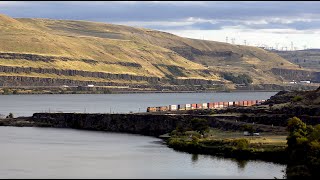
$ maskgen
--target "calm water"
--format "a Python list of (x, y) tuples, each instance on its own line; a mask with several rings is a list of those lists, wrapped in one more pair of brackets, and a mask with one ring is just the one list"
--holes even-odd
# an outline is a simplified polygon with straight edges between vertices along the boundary
[(221, 178), (266, 178), (270, 179), (275, 177), (279, 178), (283, 178), (283, 171), (285, 166), (272, 163), (268, 163), (260, 161), (249, 161), (241, 163), (232, 160), (203, 155), (193, 155), (175, 151), (162, 144), (160, 139), (151, 137), (127, 134), (100, 132), (69, 129), (40, 128), (28, 127), (0, 127), (0, 143), (1, 147), (0, 160), (0, 178)]
[(68, 95), (0, 95), (0, 114), (8, 115), (11, 111), (16, 116), (30, 116), (36, 112), (79, 112), (102, 113), (129, 113), (130, 111), (135, 112), (145, 112), (148, 106), (160, 106), (172, 104), (201, 103), (207, 102), (222, 101), (250, 100), (261, 99), (268, 99), (277, 92), (237, 92), (235, 93), (160, 93), (124, 94), (98, 94), (78, 95), (74, 94)]

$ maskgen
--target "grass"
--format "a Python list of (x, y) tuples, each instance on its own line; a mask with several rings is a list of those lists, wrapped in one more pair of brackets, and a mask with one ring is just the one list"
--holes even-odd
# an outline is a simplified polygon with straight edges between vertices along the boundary
[[(268, 52), (259, 48), (247, 46), (238, 46), (220, 42), (197, 40), (184, 38), (167, 33), (143, 28), (136, 28), (125, 26), (81, 21), (39, 19), (30, 19), (26, 18), (16, 19), (1, 15), (0, 18), (0, 52), (31, 53), (42, 55), (48, 55), (70, 57), (76, 59), (82, 58), (95, 60), (99, 63), (93, 65), (79, 61), (56, 61), (52, 63), (36, 62), (30, 62), (22, 60), (16, 60), (12, 61), (8, 60), (0, 59), (0, 64), (6, 66), (17, 66), (81, 70), (97, 72), (120, 73), (149, 76), (164, 77), (168, 75), (172, 75), (176, 78), (186, 79), (191, 78), (216, 80), (220, 80), (219, 72), (228, 71), (248, 72), (250, 76), (254, 77), (254, 83), (270, 82), (280, 83), (279, 77), (267, 72), (271, 67), (276, 67), (282, 63), (284, 68), (297, 68), (297, 66), (285, 60), (276, 54)], [(240, 58), (220, 58), (203, 55), (195, 55), (194, 62), (185, 58), (181, 55), (169, 49), (173, 47), (192, 47), (203, 52), (231, 52), (237, 55), (244, 55)], [(102, 62), (130, 62), (140, 64), (143, 68), (136, 68), (106, 64)], [(202, 63), (211, 63), (215, 66), (220, 63), (225, 64), (231, 64), (228, 70), (222, 66), (215, 69), (205, 67)], [(176, 76), (167, 67), (174, 66), (184, 69)], [(201, 70), (209, 70), (210, 74), (201, 73)], [(185, 75), (187, 77), (180, 77), (179, 74)], [(161, 68), (155, 66), (161, 64)], [(254, 64), (255, 68), (251, 69)]]

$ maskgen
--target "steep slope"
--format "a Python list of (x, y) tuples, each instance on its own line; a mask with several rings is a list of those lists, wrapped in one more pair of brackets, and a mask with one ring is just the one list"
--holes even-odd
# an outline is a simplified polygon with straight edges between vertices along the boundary
[(275, 54), (255, 47), (239, 46), (211, 41), (206, 41), (184, 38), (167, 33), (148, 29), (109, 24), (82, 21), (39, 19), (18, 18), (14, 19), (1, 14), (0, 19), (0, 85), (57, 85), (66, 84), (81, 85), (95, 82), (100, 85), (131, 85), (135, 84), (148, 85), (181, 85), (212, 84), (212, 82), (227, 82), (223, 77), (223, 72), (231, 72), (235, 74), (247, 74), (251, 76), (254, 84), (268, 83), (281, 84), (283, 79), (272, 72), (272, 68), (279, 67), (292, 70), (298, 69), (299, 67)]

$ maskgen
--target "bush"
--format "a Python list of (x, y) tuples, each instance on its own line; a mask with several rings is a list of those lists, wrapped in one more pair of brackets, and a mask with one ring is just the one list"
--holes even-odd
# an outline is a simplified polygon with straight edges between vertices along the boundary
[(3, 94), (5, 95), (9, 95), (10, 93), (9, 89), (5, 88), (3, 90)]
[(225, 73), (222, 74), (224, 79), (231, 81), (234, 83), (239, 84), (245, 84), (247, 85), (253, 82), (251, 77), (246, 74), (242, 74), (235, 76), (231, 73), (227, 73), (229, 72)]
[(292, 101), (295, 102), (301, 101), (303, 98), (300, 96), (296, 96), (292, 98)]
[(197, 131), (201, 133), (202, 134), (209, 129), (209, 125), (207, 120), (205, 119), (195, 118), (191, 120), (192, 129), (195, 131)]
[(8, 113), (10, 114), (5, 118), (14, 118), (14, 115), (12, 113)]
[(241, 150), (246, 149), (249, 147), (249, 141), (246, 139), (236, 139), (232, 141), (232, 145), (236, 147), (236, 148)]

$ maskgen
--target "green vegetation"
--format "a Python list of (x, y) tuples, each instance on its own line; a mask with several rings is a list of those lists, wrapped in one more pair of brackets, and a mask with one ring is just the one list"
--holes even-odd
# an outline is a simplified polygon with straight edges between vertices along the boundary
[(302, 100), (303, 98), (302, 97), (297, 95), (298, 96), (293, 97), (292, 100), (293, 102), (297, 102)]
[(287, 139), (287, 143), (288, 145), (287, 149), (289, 156), (289, 161), (286, 174), (287, 174), (287, 178), (307, 178), (305, 177), (320, 178), (320, 171), (319, 173), (320, 166), (320, 124), (313, 127), (309, 125), (307, 127), (305, 123), (303, 123), (298, 117), (294, 117), (288, 120), (288, 130), (290, 134)]
[(9, 115), (5, 118), (14, 118), (14, 117), (13, 113), (9, 113)]
[[(250, 159), (259, 159), (281, 163), (285, 163), (287, 158), (285, 149), (286, 147), (285, 141), (285, 137), (283, 137), (283, 141), (279, 141), (277, 136), (267, 136), (263, 138), (259, 137), (243, 137), (242, 132), (237, 132), (225, 131), (209, 128), (207, 120), (197, 118), (191, 119), (191, 127), (186, 127), (178, 126), (175, 130), (170, 133), (170, 137), (167, 141), (168, 146), (173, 148), (177, 150), (200, 154), (208, 154), (227, 157), (241, 159), (245, 160)], [(249, 131), (253, 129), (250, 125), (245, 127)]]
[(227, 72), (223, 72), (225, 73), (222, 73), (224, 79), (225, 79), (237, 84), (245, 84), (247, 85), (253, 82), (252, 78), (246, 74), (240, 74), (236, 76), (231, 73)]
[(198, 133), (204, 134), (205, 131), (209, 130), (209, 125), (206, 119), (195, 118), (191, 120), (192, 129), (195, 131), (200, 132)]

